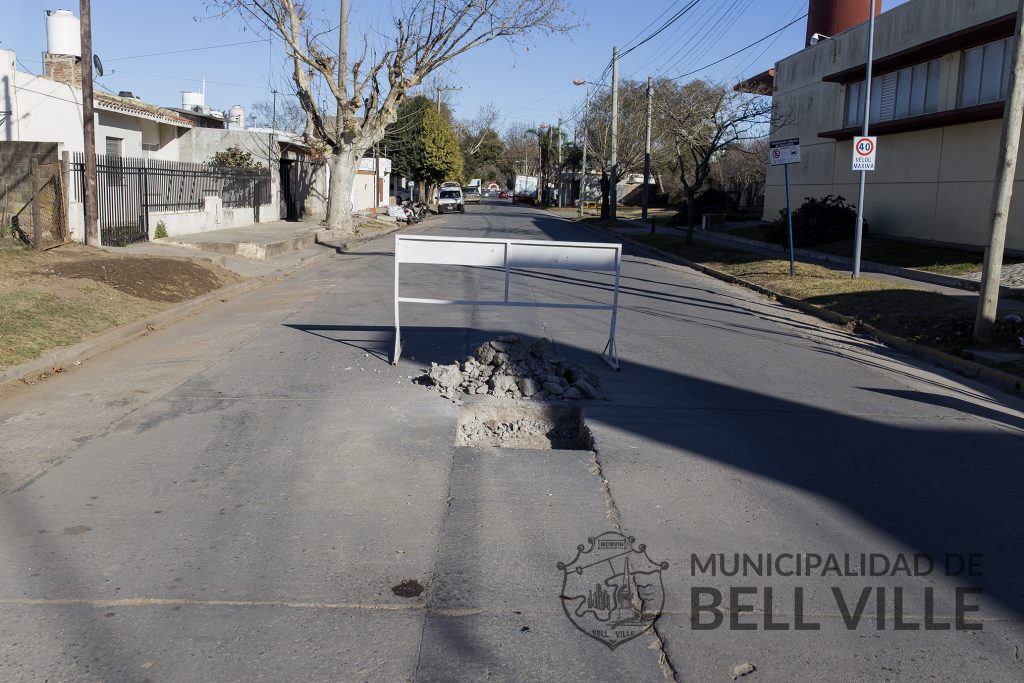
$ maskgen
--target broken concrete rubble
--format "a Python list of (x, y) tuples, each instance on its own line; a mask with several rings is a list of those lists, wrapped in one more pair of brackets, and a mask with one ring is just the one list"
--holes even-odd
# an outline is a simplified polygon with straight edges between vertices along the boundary
[(432, 364), (427, 374), (418, 379), (423, 383), (433, 386), (446, 398), (453, 399), (461, 394), (478, 395), (488, 394), (503, 398), (539, 400), (598, 399), (600, 382), (597, 374), (580, 365), (570, 365), (555, 353), (551, 341), (542, 338), (531, 342), (514, 335), (508, 335), (482, 344), (475, 353), (461, 361), (445, 365)]

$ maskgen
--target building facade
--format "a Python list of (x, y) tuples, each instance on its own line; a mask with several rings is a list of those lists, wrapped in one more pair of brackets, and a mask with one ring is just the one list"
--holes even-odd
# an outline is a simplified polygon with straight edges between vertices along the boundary
[[(1015, 0), (912, 0), (877, 16), (871, 93), (870, 134), (879, 136), (876, 171), (867, 173), (865, 216), (873, 233), (900, 238), (975, 247), (987, 244), (1005, 98), (1012, 64)], [(819, 36), (815, 44), (777, 63), (774, 70), (772, 139), (800, 138), (802, 163), (789, 167), (794, 204), (808, 197), (839, 195), (856, 202), (859, 175), (851, 170), (852, 139), (862, 131), (869, 25), (862, 23), (832, 36)], [(1019, 164), (1006, 242), (1009, 250), (1024, 251), (1024, 164)], [(768, 170), (764, 216), (772, 220), (786, 206), (783, 167)]]

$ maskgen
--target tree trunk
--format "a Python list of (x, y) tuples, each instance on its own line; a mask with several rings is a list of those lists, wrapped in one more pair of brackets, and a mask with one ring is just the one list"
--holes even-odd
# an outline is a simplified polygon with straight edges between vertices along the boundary
[(696, 213), (696, 205), (695, 201), (696, 195), (695, 191), (688, 189), (686, 190), (687, 202), (687, 227), (686, 244), (693, 244), (693, 231), (695, 223)]
[(328, 213), (326, 221), (326, 227), (339, 234), (352, 234), (354, 227), (353, 212), (354, 208), (352, 195), (354, 182), (359, 166), (360, 156), (355, 155), (352, 149), (335, 148), (328, 159), (330, 174)]

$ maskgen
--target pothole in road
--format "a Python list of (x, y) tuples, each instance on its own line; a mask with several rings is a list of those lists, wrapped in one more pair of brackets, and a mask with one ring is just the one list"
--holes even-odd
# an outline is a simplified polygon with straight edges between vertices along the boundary
[(460, 406), (455, 439), (455, 446), (525, 449), (591, 450), (593, 445), (592, 435), (586, 424), (580, 408), (564, 404), (538, 403), (501, 403), (469, 402)]

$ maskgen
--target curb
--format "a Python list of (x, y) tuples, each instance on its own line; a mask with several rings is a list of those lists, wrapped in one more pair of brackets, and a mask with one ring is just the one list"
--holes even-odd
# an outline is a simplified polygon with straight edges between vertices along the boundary
[[(27, 379), (33, 375), (47, 374), (54, 369), (76, 361), (81, 362), (117, 347), (149, 332), (158, 327), (165, 327), (184, 318), (198, 313), (220, 302), (246, 294), (270, 283), (275, 278), (264, 276), (224, 287), (178, 304), (136, 321), (126, 324), (77, 343), (45, 352), (41, 357), (0, 371), (0, 385)], [(310, 257), (280, 275), (291, 274), (305, 267), (334, 256), (333, 252), (325, 252)]]
[(1024, 379), (982, 364), (916, 343), (880, 330), (871, 325), (841, 314), (792, 298), (746, 280), (688, 260), (635, 241), (629, 237), (610, 229), (573, 221), (583, 227), (626, 242), (639, 251), (644, 252), (661, 260), (665, 260), (685, 266), (726, 282), (741, 285), (827, 322), (842, 326), (853, 326), (855, 331), (907, 354), (930, 362), (937, 366), (954, 372), (962, 376), (979, 381), (1011, 394), (1024, 395)]

